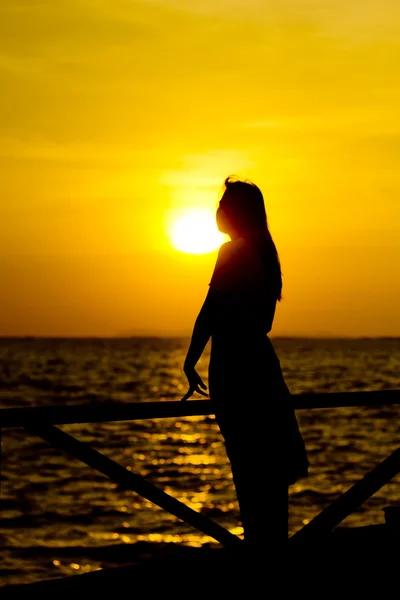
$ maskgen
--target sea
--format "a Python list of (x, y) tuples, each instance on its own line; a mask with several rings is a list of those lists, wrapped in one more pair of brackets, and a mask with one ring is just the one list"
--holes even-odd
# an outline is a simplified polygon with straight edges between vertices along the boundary
[[(20, 428), (2, 430), (0, 521), (0, 585), (39, 581), (121, 565), (151, 554), (157, 548), (174, 545), (197, 547), (218, 543), (133, 492), (125, 489), (77, 460), (71, 458)], [(186, 338), (142, 338), (53, 339), (27, 338), (0, 339), (0, 408), (98, 404), (112, 401), (125, 403), (178, 401), (188, 389), (182, 367), (189, 342)], [(65, 431), (150, 481), (175, 498), (239, 536), (243, 534), (231, 472), (220, 431), (213, 415), (206, 416), (59, 426)], [(297, 416), (310, 461), (310, 475), (289, 488), (289, 535), (295, 533), (398, 447), (400, 406), (385, 406), (297, 410)], [(270, 336), (291, 394), (400, 390), (400, 338), (323, 339), (276, 338)], [(342, 522), (342, 527), (356, 527), (384, 523), (384, 508), (400, 504), (400, 479), (398, 475)], [(274, 492), (274, 482), (269, 479), (267, 460), (264, 470), (260, 471), (254, 505), (266, 536), (272, 515), (265, 512), (263, 499)], [(255, 417), (268, 419), (268, 409), (263, 398), (243, 398), (244, 402), (254, 402)], [(198, 371), (207, 384), (209, 351), (207, 347), (198, 365)]]

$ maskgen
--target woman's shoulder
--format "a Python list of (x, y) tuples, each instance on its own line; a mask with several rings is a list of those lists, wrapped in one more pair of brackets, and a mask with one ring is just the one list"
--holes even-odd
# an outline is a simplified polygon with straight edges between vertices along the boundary
[(228, 264), (232, 266), (232, 268), (236, 268), (241, 265), (252, 268), (259, 267), (260, 259), (259, 254), (251, 243), (243, 237), (240, 237), (222, 244), (219, 250), (217, 261), (221, 266)]
[(257, 260), (252, 256), (252, 248), (244, 238), (239, 238), (226, 242), (220, 247), (217, 260), (211, 282), (212, 286), (227, 290), (233, 289), (250, 284), (260, 277), (261, 273), (258, 268)]
[(241, 237), (228, 241), (221, 245), (218, 254), (218, 258), (222, 260), (229, 260), (238, 255), (242, 254), (246, 247), (246, 240)]

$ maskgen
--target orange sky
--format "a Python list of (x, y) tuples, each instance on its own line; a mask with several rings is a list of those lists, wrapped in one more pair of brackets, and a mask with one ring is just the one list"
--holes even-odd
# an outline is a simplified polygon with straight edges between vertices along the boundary
[(232, 173), (253, 180), (263, 190), (271, 230), (282, 262), (284, 300), (279, 304), (271, 335), (400, 336), (400, 67), (400, 5), (397, 0), (316, 0), (305, 3), (294, 0), (203, 1), (67, 0), (29, 2), (3, 0), (0, 7), (0, 186), (0, 335), (112, 335), (125, 334), (188, 335), (205, 295), (217, 252), (197, 256), (176, 251), (170, 244), (168, 224), (175, 213), (198, 206), (214, 211), (224, 177)]

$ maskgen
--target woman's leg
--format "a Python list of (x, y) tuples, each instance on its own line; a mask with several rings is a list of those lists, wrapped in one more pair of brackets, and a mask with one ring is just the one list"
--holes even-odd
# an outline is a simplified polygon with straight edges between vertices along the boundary
[(269, 547), (276, 549), (286, 547), (288, 536), (288, 492), (287, 475), (283, 458), (277, 454), (276, 449), (268, 448), (262, 442), (262, 437), (255, 427), (247, 428), (243, 420), (239, 423), (225, 421), (219, 424), (225, 440), (226, 451), (230, 462), (239, 505), (244, 534), (244, 538), (247, 545)]
[(238, 457), (231, 453), (230, 461), (238, 500), (246, 545), (268, 547), (275, 551), (285, 550), (288, 538), (288, 487), (286, 479), (280, 470), (267, 468), (254, 456), (248, 456), (244, 461), (242, 457)]

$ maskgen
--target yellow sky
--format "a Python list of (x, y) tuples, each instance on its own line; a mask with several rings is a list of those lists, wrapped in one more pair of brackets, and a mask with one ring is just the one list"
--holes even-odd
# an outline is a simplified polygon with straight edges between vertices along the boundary
[(223, 179), (232, 172), (256, 182), (263, 191), (271, 230), (281, 257), (284, 289), (271, 335), (400, 336), (400, 5), (397, 0), (270, 0), (144, 1), (126, 0), (3, 0), (0, 6), (0, 255), (0, 335), (105, 335), (128, 334), (187, 335), (205, 295), (217, 252), (199, 256), (179, 253), (170, 246), (165, 226), (176, 212), (195, 207), (215, 209)]

